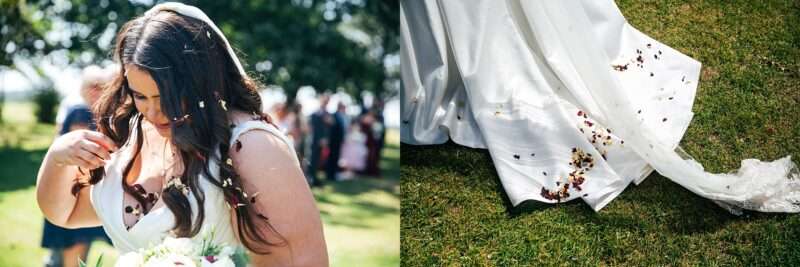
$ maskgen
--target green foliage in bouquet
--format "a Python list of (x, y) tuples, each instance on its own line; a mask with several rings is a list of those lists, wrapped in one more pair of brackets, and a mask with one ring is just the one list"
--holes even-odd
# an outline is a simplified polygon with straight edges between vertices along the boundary
[[(101, 254), (98, 258), (94, 267), (98, 267), (103, 266), (103, 255)], [(85, 262), (81, 259), (79, 259), (79, 267), (88, 267), (87, 263)]]

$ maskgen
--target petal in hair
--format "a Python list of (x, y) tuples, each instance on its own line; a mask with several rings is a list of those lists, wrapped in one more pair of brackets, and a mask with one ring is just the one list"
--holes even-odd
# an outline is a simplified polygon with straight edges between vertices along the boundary
[(239, 152), (240, 151), (242, 147), (242, 144), (238, 139), (235, 144), (235, 148), (236, 152)]
[(223, 110), (227, 111), (226, 101), (222, 100), (221, 98), (219, 101), (219, 102)]

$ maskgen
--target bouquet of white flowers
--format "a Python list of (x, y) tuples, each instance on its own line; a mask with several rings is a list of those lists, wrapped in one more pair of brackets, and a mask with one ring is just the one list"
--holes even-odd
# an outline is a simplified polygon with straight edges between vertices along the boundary
[[(235, 248), (224, 244), (213, 244), (210, 239), (205, 236), (199, 241), (188, 238), (174, 238), (169, 236), (164, 239), (162, 243), (152, 247), (126, 253), (120, 256), (114, 266), (121, 267), (139, 267), (162, 266), (203, 267), (241, 267), (246, 266), (249, 260), (244, 250), (240, 247)], [(101, 265), (102, 259), (102, 254), (97, 263), (97, 267)], [(81, 267), (86, 266), (82, 261)]]

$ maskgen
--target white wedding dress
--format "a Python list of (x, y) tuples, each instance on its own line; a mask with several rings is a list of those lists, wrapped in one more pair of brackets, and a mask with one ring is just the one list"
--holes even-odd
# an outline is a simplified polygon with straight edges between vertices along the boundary
[(772, 162), (746, 159), (737, 173), (725, 174), (708, 173), (677, 146), (694, 116), (691, 111), (701, 66), (699, 62), (649, 37), (630, 26), (611, 0), (560, 1), (430, 0), (425, 1), (401, 1), (401, 22), (402, 114), (401, 141), (414, 145), (439, 144), (451, 139), (460, 145), (488, 149), (502, 184), (513, 205), (529, 199), (552, 203), (580, 198), (597, 211), (609, 203), (631, 182), (639, 183), (654, 170), (698, 195), (711, 199), (735, 214), (747, 209), (768, 212), (800, 212), (800, 177), (794, 164), (788, 156)]
[[(99, 182), (91, 187), (91, 202), (115, 248), (122, 254), (159, 244), (167, 236), (174, 225), (174, 214), (165, 206), (154, 209), (144, 216), (128, 231), (123, 221), (123, 189), (121, 183), (123, 169), (131, 159), (136, 136), (135, 126), (129, 140), (118, 152), (113, 154), (105, 166), (106, 173), (104, 178)], [(218, 244), (225, 244), (233, 246), (242, 246), (235, 236), (235, 231), (231, 224), (231, 211), (225, 200), (221, 189), (207, 181), (205, 177), (199, 177), (199, 183), (205, 195), (204, 207), (205, 211), (205, 218), (201, 227), (201, 233), (214, 233), (212, 242)], [(232, 130), (231, 145), (235, 142), (241, 134), (253, 130), (263, 130), (276, 136), (288, 144), (287, 138), (275, 127), (262, 121), (251, 120), (244, 123), (239, 124)], [(219, 176), (219, 166), (212, 160), (208, 168), (214, 176)], [(190, 191), (188, 198), (192, 210), (196, 211), (198, 204)], [(193, 211), (193, 221), (198, 213)], [(194, 238), (203, 238), (199, 235)]]

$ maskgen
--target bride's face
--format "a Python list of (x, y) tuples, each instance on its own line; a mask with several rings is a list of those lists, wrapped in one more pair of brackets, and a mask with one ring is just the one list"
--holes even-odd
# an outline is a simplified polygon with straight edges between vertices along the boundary
[(132, 91), (133, 99), (136, 108), (144, 117), (148, 121), (155, 127), (160, 135), (164, 137), (169, 137), (171, 133), (170, 124), (168, 118), (162, 113), (161, 108), (159, 92), (156, 82), (151, 77), (148, 73), (133, 65), (126, 65), (127, 76), (126, 74), (129, 87)]

